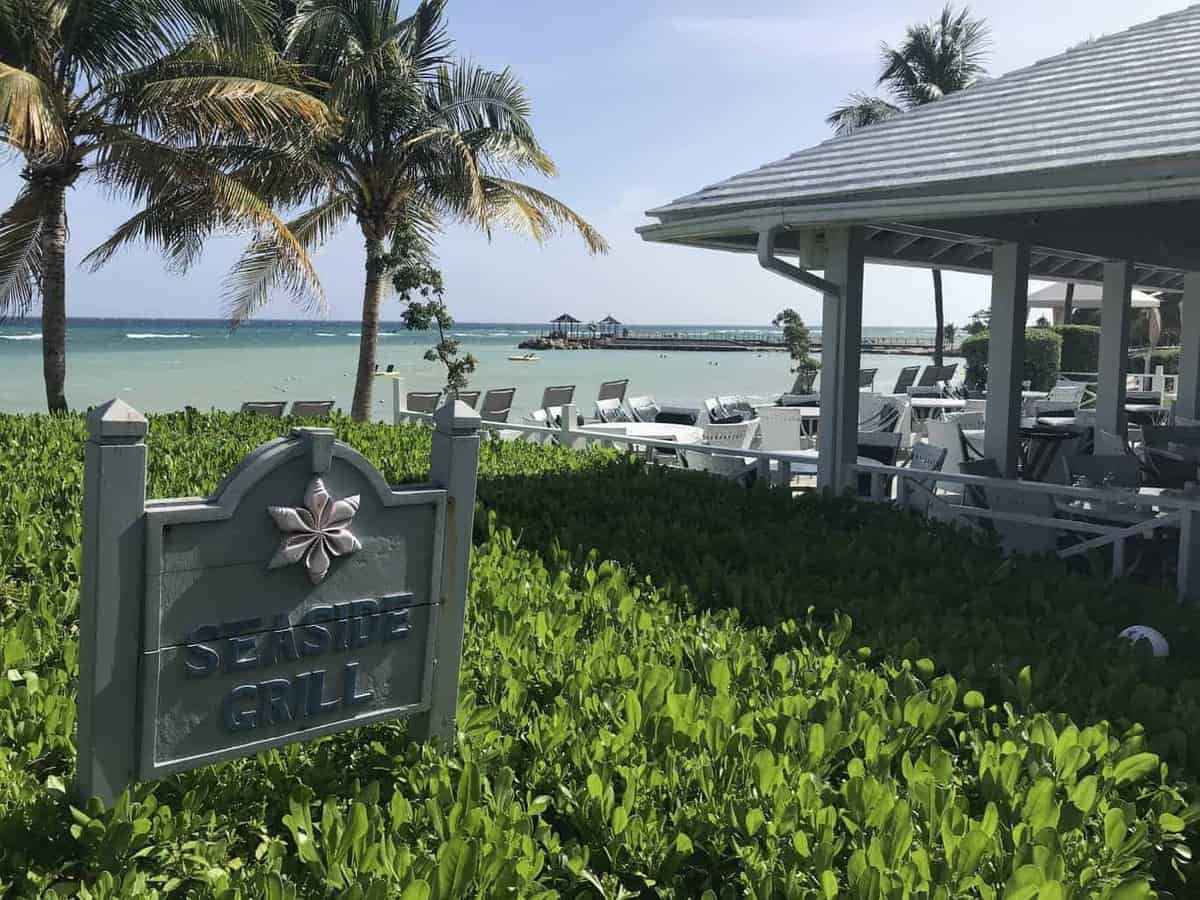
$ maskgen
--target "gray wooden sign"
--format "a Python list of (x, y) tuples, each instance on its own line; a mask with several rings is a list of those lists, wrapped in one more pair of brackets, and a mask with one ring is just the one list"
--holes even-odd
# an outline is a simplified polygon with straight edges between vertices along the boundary
[(392, 489), (369, 462), (327, 429), (305, 428), (258, 447), (227, 476), (210, 499), (146, 500), (146, 419), (122, 401), (113, 400), (89, 414), (86, 445), (78, 741), (78, 791), (109, 801), (134, 780), (145, 780), (386, 719), (412, 716), (417, 737), (453, 737), (478, 459), (478, 415), (463, 403), (447, 404), (436, 413), (432, 444), (432, 483)]

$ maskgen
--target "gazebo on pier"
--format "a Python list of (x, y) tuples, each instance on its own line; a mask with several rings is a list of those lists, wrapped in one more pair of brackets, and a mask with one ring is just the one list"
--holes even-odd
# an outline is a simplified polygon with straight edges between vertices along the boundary
[[(818, 485), (840, 492), (855, 481), (864, 263), (872, 262), (982, 273), (992, 278), (985, 451), (1010, 478), (1017, 468), (1024, 335), (1030, 279), (1101, 285), (1102, 322), (1096, 428), (1123, 435), (1129, 338), (1127, 309), (1133, 289), (1182, 293), (1182, 340), (1177, 413), (1193, 419), (1200, 415), (1200, 209), (1200, 5), (1097, 40), (845, 137), (839, 137), (693, 193), (647, 213), (659, 222), (638, 229), (646, 240), (756, 255), (760, 266), (823, 294), (823, 368)], [(1184, 542), (1200, 543), (1200, 529), (1186, 528)]]
[(579, 330), (580, 320), (576, 318), (568, 313), (563, 313), (551, 321), (552, 328), (549, 336), (552, 338), (573, 338), (579, 336)]
[(607, 315), (599, 322), (601, 334), (609, 336), (616, 335), (618, 328), (623, 324), (611, 315)]

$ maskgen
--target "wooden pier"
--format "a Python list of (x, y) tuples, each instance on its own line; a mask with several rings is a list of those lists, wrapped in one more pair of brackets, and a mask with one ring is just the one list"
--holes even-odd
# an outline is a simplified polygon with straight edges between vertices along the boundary
[[(548, 333), (521, 342), (518, 349), (535, 350), (576, 349), (633, 350), (664, 352), (759, 352), (788, 350), (779, 332), (757, 332), (739, 331), (695, 333), (682, 332), (640, 333), (625, 330), (620, 334), (600, 334), (596, 335)], [(900, 337), (863, 338), (860, 352), (867, 354), (933, 355), (934, 347), (932, 340)], [(820, 353), (822, 347), (820, 337), (814, 337), (811, 344), (812, 352)], [(944, 352), (953, 353), (955, 348), (948, 343)]]

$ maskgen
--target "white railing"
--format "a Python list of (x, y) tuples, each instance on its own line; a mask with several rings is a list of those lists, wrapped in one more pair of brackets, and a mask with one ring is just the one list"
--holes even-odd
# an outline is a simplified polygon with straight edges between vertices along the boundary
[(1130, 373), (1128, 377), (1129, 381), (1134, 383), (1136, 390), (1160, 393), (1164, 398), (1177, 396), (1177, 384), (1178, 376), (1174, 374), (1166, 374), (1163, 366), (1158, 366), (1153, 373)]
[[(558, 427), (482, 420), (480, 424), (481, 430), (491, 432), (505, 432), (543, 443), (553, 443), (573, 449), (594, 445), (605, 447), (625, 446), (635, 451), (663, 450), (677, 452), (682, 450), (712, 456), (741, 458), (752, 460), (757, 470), (757, 477), (769, 485), (788, 484), (793, 467), (812, 467), (815, 474), (816, 460), (815, 456), (810, 460), (797, 458), (794, 451), (752, 449), (650, 438), (645, 436), (587, 430), (587, 426), (578, 426), (575, 405), (563, 405)], [(394, 412), (395, 423), (407, 422), (432, 424), (433, 414), (415, 412), (399, 407)]]
[[(878, 484), (888, 477), (894, 477), (897, 505), (905, 506), (910, 481), (921, 482), (920, 490), (929, 495), (940, 513), (952, 518), (996, 521), (1092, 535), (1085, 540), (1056, 552), (1060, 559), (1083, 555), (1092, 550), (1112, 548), (1114, 578), (1123, 576), (1126, 567), (1125, 552), (1127, 539), (1166, 530), (1179, 533), (1177, 585), (1181, 597), (1189, 597), (1200, 585), (1200, 501), (1179, 497), (1119, 492), (1107, 489), (1081, 488), (1071, 486), (882, 466), (855, 466), (854, 472), (872, 477), (872, 500), (887, 499)], [(1147, 510), (1146, 518), (1129, 524), (1103, 524), (1094, 521), (1002, 511), (962, 504), (930, 491), (929, 485), (935, 483), (968, 487), (1049, 496), (1065, 513), (1073, 501), (1091, 501), (1110, 508), (1117, 504), (1129, 510)], [(1096, 510), (1095, 518), (1103, 518), (1103, 510)], [(1088, 516), (1088, 510), (1078, 510), (1081, 517)]]
[[(1181, 600), (1200, 594), (1200, 501), (1170, 496), (1144, 495), (1089, 488), (912, 469), (876, 464), (851, 466), (852, 475), (869, 477), (871, 502), (893, 502), (905, 508), (911, 482), (918, 482), (944, 516), (961, 520), (982, 520), (1027, 525), (1086, 535), (1087, 539), (1056, 552), (1060, 560), (1111, 547), (1113, 578), (1126, 574), (1126, 540), (1138, 536), (1149, 536), (1158, 531), (1178, 532), (1177, 586)], [(563, 405), (558, 427), (482, 420), (482, 431), (505, 432), (574, 449), (594, 445), (605, 447), (625, 446), (638, 453), (654, 450), (695, 452), (712, 456), (737, 457), (755, 461), (758, 479), (769, 486), (790, 486), (794, 465), (816, 468), (816, 460), (798, 459), (793, 451), (732, 448), (589, 430), (577, 425), (575, 405)], [(1063, 507), (1074, 501), (1091, 501), (1111, 507), (1116, 501), (1126, 508), (1148, 511), (1145, 519), (1126, 525), (1110, 525), (1076, 519), (1007, 512), (962, 504), (930, 490), (930, 484), (950, 484), (1048, 496)], [(433, 415), (408, 411), (400, 403), (394, 410), (395, 422), (432, 422)]]

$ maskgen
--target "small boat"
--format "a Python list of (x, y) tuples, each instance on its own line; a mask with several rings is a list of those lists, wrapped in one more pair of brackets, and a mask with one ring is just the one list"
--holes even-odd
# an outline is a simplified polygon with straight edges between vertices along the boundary
[(541, 358), (534, 353), (531, 352), (523, 355), (511, 355), (507, 358), (511, 361), (528, 362), (537, 361)]

